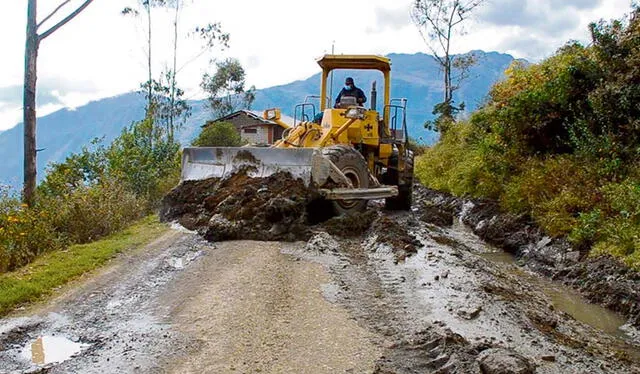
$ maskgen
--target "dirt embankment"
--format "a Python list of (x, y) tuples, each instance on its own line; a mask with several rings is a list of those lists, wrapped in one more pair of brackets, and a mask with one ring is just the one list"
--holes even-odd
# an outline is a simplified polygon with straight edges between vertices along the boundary
[(600, 304), (629, 318), (629, 323), (636, 327), (640, 326), (640, 275), (611, 257), (592, 258), (587, 256), (587, 252), (573, 248), (564, 238), (549, 238), (529, 218), (502, 212), (495, 201), (478, 199), (463, 199), (441, 192), (431, 190), (422, 186), (416, 186), (416, 199), (422, 204), (426, 205), (425, 212), (421, 218), (425, 222), (442, 225), (450, 224), (455, 219), (459, 219), (472, 229), (474, 233), (487, 242), (515, 255), (519, 263), (554, 280), (558, 280), (579, 290), (589, 301)]

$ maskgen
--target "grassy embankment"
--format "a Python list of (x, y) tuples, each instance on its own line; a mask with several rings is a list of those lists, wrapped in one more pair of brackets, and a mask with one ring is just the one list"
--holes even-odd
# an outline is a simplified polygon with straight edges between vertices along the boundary
[(417, 161), (416, 174), (425, 185), (460, 196), (485, 197), (498, 200), (506, 211), (530, 217), (549, 235), (568, 238), (575, 247), (593, 255), (612, 255), (634, 269), (640, 269), (640, 11), (636, 6), (628, 19), (590, 25), (592, 44), (587, 47), (571, 42), (543, 62), (529, 66), (516, 63), (507, 70), (505, 79), (493, 87), (484, 106), (471, 115), (470, 119), (452, 124), (441, 134), (441, 139)]
[(119, 253), (145, 245), (167, 230), (167, 226), (159, 222), (156, 216), (150, 216), (141, 220), (124, 230), (92, 243), (71, 246), (66, 249), (43, 254), (30, 264), (11, 272), (0, 274), (0, 315), (6, 314), (18, 305), (38, 300), (45, 296), (49, 295), (57, 288), (103, 265)]

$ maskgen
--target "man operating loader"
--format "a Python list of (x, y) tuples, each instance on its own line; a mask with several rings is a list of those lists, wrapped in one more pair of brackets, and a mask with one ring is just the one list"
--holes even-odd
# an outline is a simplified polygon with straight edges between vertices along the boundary
[(367, 99), (363, 91), (359, 88), (355, 86), (353, 78), (349, 77), (345, 79), (345, 85), (337, 96), (335, 104), (335, 108), (340, 108), (341, 104), (341, 99), (344, 97), (354, 97), (358, 105), (361, 106), (365, 103)]

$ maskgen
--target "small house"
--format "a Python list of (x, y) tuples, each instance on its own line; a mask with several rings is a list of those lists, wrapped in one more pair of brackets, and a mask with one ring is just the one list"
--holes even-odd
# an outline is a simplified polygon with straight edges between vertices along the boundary
[[(227, 122), (233, 124), (243, 139), (251, 144), (272, 144), (281, 139), (285, 128), (273, 121), (263, 118), (262, 112), (246, 110), (240, 110), (217, 119), (211, 122)], [(283, 116), (279, 119), (292, 127), (294, 121), (291, 117)]]

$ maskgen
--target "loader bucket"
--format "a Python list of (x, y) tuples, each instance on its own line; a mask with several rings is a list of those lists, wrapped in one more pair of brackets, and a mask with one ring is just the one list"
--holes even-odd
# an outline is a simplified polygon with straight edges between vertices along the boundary
[(313, 148), (288, 149), (259, 147), (195, 147), (183, 149), (181, 180), (201, 180), (211, 178), (225, 178), (239, 171), (246, 173), (250, 177), (267, 177), (278, 172), (287, 172), (297, 179), (302, 179), (307, 186), (313, 183), (318, 186), (323, 185), (329, 175), (329, 166), (325, 162), (320, 151)]

